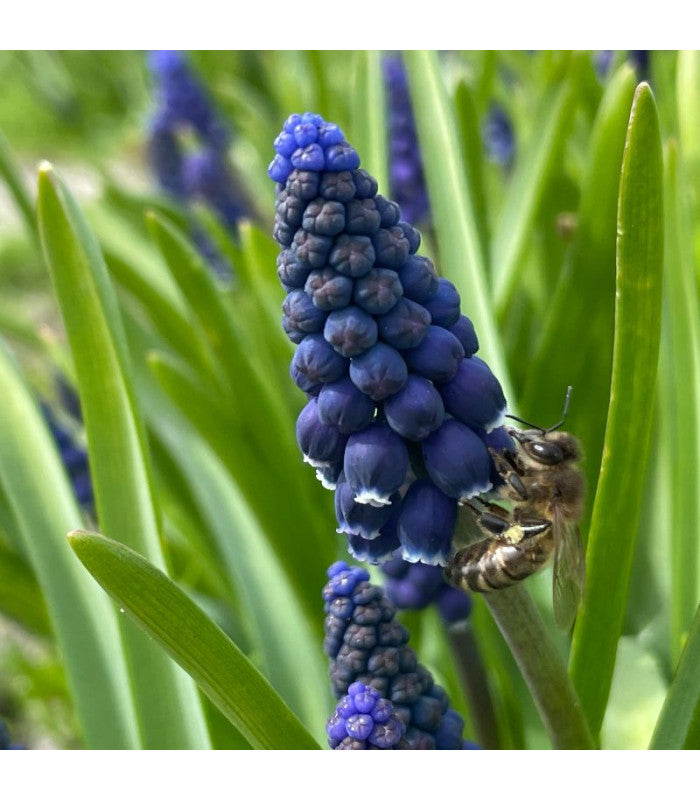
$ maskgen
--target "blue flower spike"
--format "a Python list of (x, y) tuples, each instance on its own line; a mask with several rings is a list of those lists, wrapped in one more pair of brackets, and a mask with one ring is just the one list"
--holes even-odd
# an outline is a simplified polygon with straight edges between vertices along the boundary
[(309, 400), (296, 425), (299, 445), (324, 486), (335, 490), (338, 531), (346, 536), (350, 554), (369, 563), (385, 563), (397, 550), (408, 560), (434, 566), (443, 563), (450, 553), (457, 503), (491, 488), (494, 470), (484, 437), (500, 424), (506, 404), (499, 383), (482, 361), (474, 356), (479, 344), (471, 321), (462, 314), (460, 296), (453, 284), (439, 276), (433, 262), (417, 252), (422, 239), (403, 206), (379, 193), (377, 181), (360, 167), (360, 158), (339, 127), (313, 113), (291, 114), (274, 143), (275, 154), (268, 170), (277, 191), (274, 235), (281, 248), (276, 270), (286, 295), (282, 307), (282, 328), (297, 347), (289, 373)]
[[(351, 567), (341, 560), (328, 569), (329, 580), (322, 593), (326, 615), (324, 649), (330, 660), (330, 674), (333, 692), (339, 702), (327, 725), (330, 746), (334, 749), (387, 749), (391, 747), (402, 749), (463, 749), (465, 742), (462, 737), (463, 720), (450, 706), (446, 692), (435, 683), (429, 671), (419, 663), (415, 653), (408, 643), (410, 636), (406, 628), (395, 619), (396, 608), (380, 588), (369, 583), (369, 573), (362, 568)], [(469, 748), (477, 748), (470, 741)]]

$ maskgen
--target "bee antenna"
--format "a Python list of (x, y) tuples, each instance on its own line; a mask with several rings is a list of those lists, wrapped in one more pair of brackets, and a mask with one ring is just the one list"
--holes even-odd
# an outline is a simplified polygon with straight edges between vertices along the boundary
[(506, 414), (505, 417), (516, 421), (521, 423), (521, 424), (525, 425), (529, 428), (541, 431), (543, 434), (546, 433), (546, 430), (540, 427), (518, 417), (510, 414)]
[(561, 419), (558, 423), (551, 427), (546, 429), (533, 424), (514, 415), (508, 414), (504, 415), (508, 418), (512, 419), (532, 429), (539, 430), (544, 435), (558, 429), (563, 425), (567, 415), (572, 391), (572, 386), (568, 386), (564, 406)]
[(570, 399), (572, 392), (572, 386), (568, 386), (565, 401), (564, 407), (561, 420), (555, 425), (547, 429), (543, 433), (547, 433), (555, 431), (563, 425), (567, 415), (569, 407)]

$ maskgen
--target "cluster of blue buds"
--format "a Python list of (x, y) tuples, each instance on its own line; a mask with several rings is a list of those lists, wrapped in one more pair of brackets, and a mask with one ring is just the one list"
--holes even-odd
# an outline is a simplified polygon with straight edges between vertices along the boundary
[[(239, 219), (247, 213), (247, 206), (237, 186), (227, 159), (230, 137), (227, 127), (219, 118), (208, 95), (192, 74), (185, 56), (177, 51), (152, 51), (149, 57), (149, 65), (156, 82), (156, 113), (151, 123), (150, 153), (154, 171), (163, 189), (176, 200), (184, 204), (198, 199), (213, 209), (227, 226), (234, 230)], [(194, 149), (189, 152), (183, 145), (182, 136), (191, 136)]]
[(309, 401), (297, 419), (297, 439), (304, 456), (326, 488), (334, 489), (338, 531), (346, 535), (351, 555), (376, 564), (391, 557), (398, 547), (407, 561), (444, 565), (450, 554), (458, 503), (489, 490), (494, 482), (488, 448), (499, 435), (506, 404), (499, 382), (477, 355), (478, 341), (471, 321), (461, 313), (459, 293), (450, 281), (439, 277), (431, 260), (418, 254), (421, 234), (402, 218), (399, 205), (377, 193), (377, 182), (360, 167), (360, 159), (339, 128), (316, 114), (290, 115), (275, 143), (276, 154), (268, 173), (277, 184), (275, 236), (282, 249), (277, 261), (279, 278), (287, 294), (283, 307), (283, 328), (297, 346), (290, 373)]
[[(347, 695), (354, 696), (358, 682), (374, 689), (378, 696), (390, 702), (396, 715), (405, 727), (405, 738), (410, 749), (464, 749), (467, 745), (462, 738), (463, 720), (450, 706), (446, 692), (435, 683), (429, 671), (418, 662), (415, 652), (408, 644), (410, 632), (395, 619), (396, 608), (386, 597), (381, 588), (369, 583), (369, 573), (361, 567), (349, 567), (345, 562), (336, 562), (328, 570), (329, 580), (323, 590), (325, 621), (324, 650), (330, 659), (330, 673), (333, 691), (337, 699)], [(328, 733), (332, 740), (340, 739), (340, 723), (335, 714), (329, 723)], [(355, 701), (341, 708), (358, 708)], [(381, 704), (382, 716), (386, 715), (387, 707)], [(373, 729), (369, 721), (361, 730)], [(344, 713), (339, 705), (337, 714), (342, 718)]]
[(405, 724), (395, 711), (391, 702), (381, 696), (376, 689), (358, 681), (348, 686), (348, 693), (340, 699), (333, 714), (326, 725), (329, 745), (334, 750), (345, 750), (412, 749), (404, 737)]
[(400, 54), (385, 57), (383, 64), (383, 68), (388, 104), (389, 176), (391, 195), (401, 207), (404, 220), (412, 224), (427, 218), (429, 211), (429, 200), (424, 178), (422, 162), (404, 64)]
[(434, 602), (444, 622), (450, 624), (457, 623), (467, 619), (471, 611), (471, 600), (469, 595), (445, 583), (442, 567), (419, 563), (410, 564), (398, 555), (382, 564), (382, 570), (386, 577), (385, 592), (390, 601), (399, 609), (422, 610)]

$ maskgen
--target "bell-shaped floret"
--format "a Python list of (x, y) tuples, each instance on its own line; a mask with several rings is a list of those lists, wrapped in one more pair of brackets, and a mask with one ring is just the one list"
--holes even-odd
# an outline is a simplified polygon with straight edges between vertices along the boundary
[(457, 323), (460, 317), (460, 298), (456, 288), (451, 282), (444, 278), (440, 278), (438, 282), (438, 286), (437, 290), (424, 304), (431, 314), (433, 324), (443, 327), (449, 327)]
[(422, 479), (413, 482), (404, 497), (398, 522), (398, 533), (402, 548), (403, 557), (410, 562), (420, 561), (427, 564), (446, 564), (451, 550), (452, 536), (457, 516), (457, 504), (453, 498), (447, 496), (430, 481)]
[(398, 392), (385, 400), (383, 408), (387, 421), (392, 428), (403, 437), (412, 441), (419, 441), (425, 438), (442, 425), (444, 417), (444, 406), (439, 393), (430, 381), (418, 375), (409, 375), (405, 387)]
[(431, 325), (421, 343), (416, 347), (401, 352), (410, 371), (436, 383), (443, 383), (450, 380), (455, 374), (460, 363), (464, 357), (464, 350), (457, 337), (444, 328)]
[(365, 429), (350, 435), (345, 451), (344, 464), (345, 478), (355, 493), (355, 501), (380, 506), (391, 504), (393, 496), (404, 483), (408, 469), (408, 453), (405, 441), (384, 422), (374, 422)]
[(370, 397), (356, 387), (348, 376), (338, 381), (324, 385), (318, 397), (318, 409), (321, 420), (328, 425), (337, 427), (342, 433), (347, 434), (361, 430), (373, 421), (375, 410), (375, 404)]
[(483, 360), (476, 357), (463, 359), (451, 381), (438, 386), (443, 399), (446, 411), (460, 421), (473, 428), (483, 428), (487, 433), (502, 424), (506, 408), (506, 401), (500, 384)]
[(366, 352), (352, 360), (350, 366), (350, 378), (359, 389), (376, 401), (383, 400), (399, 391), (406, 383), (408, 376), (406, 363), (398, 351), (386, 344), (379, 342)]
[(478, 494), (486, 493), (492, 486), (490, 479), (491, 461), (485, 445), (479, 436), (463, 424), (453, 419), (446, 419), (440, 428), (423, 441), (422, 446), (424, 464), (432, 480), (439, 489), (450, 497), (460, 501), (464, 501)]
[(315, 467), (324, 467), (341, 463), (347, 438), (335, 428), (324, 424), (319, 418), (317, 404), (317, 398), (313, 397), (299, 414), (296, 425), (296, 432), (297, 442), (304, 456), (304, 461)]
[(319, 393), (322, 384), (334, 382), (345, 376), (349, 362), (331, 347), (320, 334), (313, 334), (306, 337), (298, 346), (291, 363), (290, 372), (293, 379), (302, 390), (308, 393)]

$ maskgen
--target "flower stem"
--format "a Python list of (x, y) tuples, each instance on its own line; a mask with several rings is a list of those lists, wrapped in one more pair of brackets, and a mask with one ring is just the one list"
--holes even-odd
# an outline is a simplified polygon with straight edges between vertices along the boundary
[(515, 586), (483, 595), (488, 607), (511, 651), (531, 692), (545, 727), (555, 748), (560, 749), (595, 749), (595, 744), (564, 662), (553, 643), (532, 600), (523, 586)]
[(449, 626), (447, 630), (449, 641), (455, 657), (455, 662), (461, 683), (466, 694), (469, 707), (474, 724), (477, 741), (485, 749), (502, 749), (493, 703), (486, 672), (471, 625), (468, 623)]

